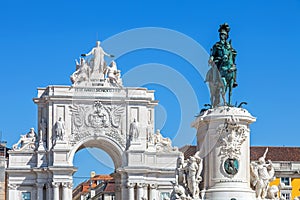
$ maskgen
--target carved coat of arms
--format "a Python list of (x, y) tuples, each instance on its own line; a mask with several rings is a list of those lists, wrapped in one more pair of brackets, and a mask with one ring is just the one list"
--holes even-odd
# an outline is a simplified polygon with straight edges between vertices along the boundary
[(93, 105), (87, 105), (75, 104), (70, 107), (72, 114), (72, 124), (71, 141), (75, 143), (86, 137), (93, 135), (98, 136), (105, 135), (117, 141), (121, 146), (125, 146), (125, 135), (122, 134), (121, 126), (122, 116), (124, 113), (125, 109), (124, 105), (103, 105), (100, 101), (96, 101)]

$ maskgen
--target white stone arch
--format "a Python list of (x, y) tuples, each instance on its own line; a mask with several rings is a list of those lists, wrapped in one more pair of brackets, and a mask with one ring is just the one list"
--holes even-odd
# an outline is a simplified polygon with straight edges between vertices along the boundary
[[(88, 85), (84, 87), (50, 86), (38, 90), (38, 97), (33, 100), (38, 106), (38, 133), (33, 141), (26, 146), (21, 146), (9, 151), (10, 158), (7, 171), (8, 177), (8, 200), (19, 199), (23, 191), (30, 192), (32, 199), (63, 200), (70, 200), (72, 197), (73, 175), (77, 170), (73, 163), (76, 152), (83, 148), (92, 147), (98, 148), (106, 152), (114, 162), (115, 171), (112, 175), (115, 181), (115, 196), (117, 200), (132, 200), (147, 197), (151, 199), (158, 199), (162, 193), (171, 193), (173, 187), (171, 183), (175, 181), (175, 171), (177, 158), (180, 154), (177, 148), (173, 148), (169, 139), (163, 138), (160, 134), (159, 139), (154, 140), (158, 135), (154, 131), (154, 107), (158, 104), (154, 97), (154, 91), (143, 88), (119, 88)], [(104, 122), (86, 120), (89, 115), (97, 115), (101, 113), (108, 116)], [(64, 133), (61, 138), (56, 136), (56, 123), (62, 118)], [(74, 94), (78, 91), (82, 92), (80, 96)], [(134, 134), (133, 124), (136, 130), (139, 134)], [(22, 135), (20, 141), (24, 140)]]
[(123, 165), (124, 164), (123, 162), (127, 159), (124, 159), (125, 154), (124, 153), (124, 148), (120, 146), (121, 145), (114, 140), (105, 136), (90, 136), (85, 138), (81, 141), (74, 145), (69, 153), (68, 158), (68, 163), (73, 166), (73, 162), (76, 152), (84, 148), (93, 147), (99, 148), (100, 149), (104, 151), (110, 156), (113, 161), (115, 169), (117, 169)]

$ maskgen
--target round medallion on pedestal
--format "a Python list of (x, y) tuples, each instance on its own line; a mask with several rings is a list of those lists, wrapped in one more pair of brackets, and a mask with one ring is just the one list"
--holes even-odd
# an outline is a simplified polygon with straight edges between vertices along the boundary
[(227, 174), (232, 175), (233, 175), (237, 174), (239, 167), (239, 163), (237, 159), (233, 158), (229, 158), (225, 160), (224, 164), (224, 168)]

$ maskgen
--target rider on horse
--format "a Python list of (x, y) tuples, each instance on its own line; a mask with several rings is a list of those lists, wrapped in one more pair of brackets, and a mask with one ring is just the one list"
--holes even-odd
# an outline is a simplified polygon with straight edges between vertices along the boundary
[(236, 50), (232, 48), (231, 41), (228, 42), (227, 40), (229, 36), (228, 34), (230, 30), (231, 29), (227, 23), (220, 25), (219, 32), (220, 41), (218, 42), (212, 47), (209, 62), (212, 68), (208, 72), (206, 77), (206, 81), (210, 83), (211, 99), (213, 107), (218, 106), (219, 102), (220, 92), (221, 92), (225, 105), (225, 94), (228, 88), (229, 90), (229, 99), (228, 104), (231, 104), (231, 89), (237, 86), (236, 79), (236, 70), (235, 59), (237, 54)]

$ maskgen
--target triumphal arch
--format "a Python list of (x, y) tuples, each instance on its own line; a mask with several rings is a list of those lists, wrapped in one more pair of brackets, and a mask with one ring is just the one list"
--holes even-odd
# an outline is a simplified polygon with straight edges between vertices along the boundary
[(132, 200), (137, 199), (160, 199), (164, 196), (169, 196), (173, 188), (172, 184), (175, 180), (176, 161), (180, 154), (177, 148), (172, 146), (170, 139), (162, 137), (160, 130), (154, 131), (154, 109), (158, 102), (154, 97), (154, 91), (143, 88), (136, 88), (124, 87), (116, 62), (112, 61), (109, 65), (105, 63), (104, 56), (111, 56), (102, 49), (98, 41), (96, 45), (88, 54), (82, 54), (80, 60), (76, 62), (76, 71), (70, 76), (72, 85), (68, 86), (51, 85), (45, 88), (38, 88), (38, 96), (33, 99), (38, 108), (38, 115), (37, 130), (31, 129), (27, 134), (21, 135), (20, 139), (9, 153), (9, 163), (7, 171), (8, 186), (7, 191), (7, 199), (12, 200), (27, 198), (41, 200), (72, 200), (73, 176), (77, 169), (73, 164), (74, 156), (81, 148), (94, 147), (104, 150), (113, 160), (115, 169), (114, 176), (116, 183), (116, 199)]

